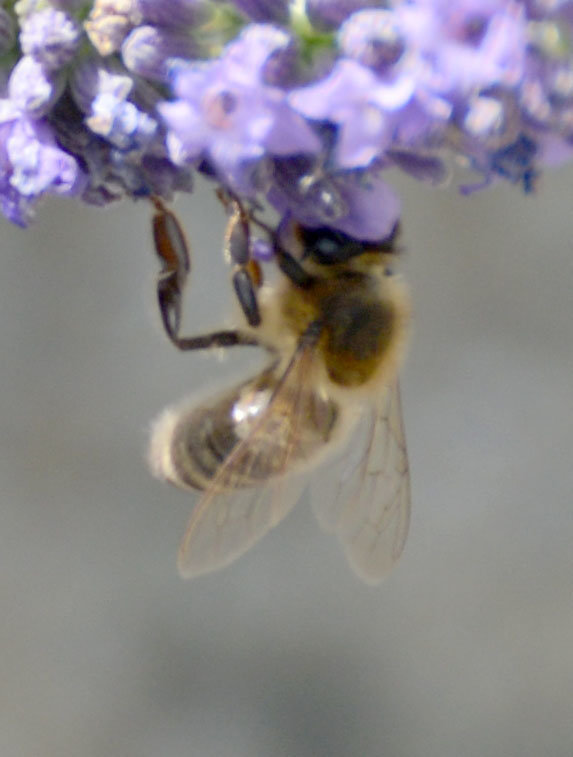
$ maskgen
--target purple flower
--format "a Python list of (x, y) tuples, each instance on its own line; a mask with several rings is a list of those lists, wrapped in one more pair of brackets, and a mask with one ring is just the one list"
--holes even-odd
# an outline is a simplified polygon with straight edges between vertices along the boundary
[(34, 120), (22, 113), (8, 100), (0, 100), (0, 203), (4, 212), (11, 221), (23, 226), (27, 225), (32, 215), (34, 207), (39, 197), (46, 193), (71, 196), (80, 192), (85, 179), (75, 159), (57, 145), (53, 132), (49, 125), (40, 120)]
[(228, 46), (220, 59), (208, 63), (192, 65), (175, 76), (174, 90), (177, 100), (157, 106), (169, 129), (168, 140), (169, 154), (175, 163), (199, 163), (204, 157), (210, 161), (221, 178), (235, 188), (248, 193), (253, 191), (252, 178), (253, 164), (268, 154), (275, 155), (316, 152), (322, 147), (320, 141), (308, 124), (289, 107), (285, 92), (277, 87), (266, 85), (263, 79), (264, 66), (272, 54), (288, 45), (290, 36), (272, 26), (254, 25), (247, 28), (238, 40)]
[[(51, 123), (57, 131), (58, 143), (85, 168), (87, 176), (80, 198), (86, 203), (101, 206), (126, 197), (147, 197), (151, 195), (158, 195), (168, 200), (178, 191), (190, 192), (192, 187), (192, 179), (188, 169), (175, 166), (168, 160), (160, 136), (148, 145), (148, 152), (132, 149), (122, 150), (91, 131), (85, 123), (85, 116), (69, 94), (65, 93), (51, 115)], [(86, 79), (79, 98), (85, 107), (87, 100)]]
[(384, 73), (399, 62), (406, 48), (406, 41), (405, 36), (400, 27), (396, 14), (388, 10), (364, 10), (352, 14), (348, 20), (341, 25), (338, 34), (338, 44), (343, 54), (380, 73)]
[(405, 106), (414, 94), (414, 81), (404, 76), (389, 84), (384, 83), (371, 70), (352, 60), (342, 58), (336, 65), (328, 77), (321, 82), (295, 91), (289, 95), (289, 103), (297, 110), (308, 118), (333, 122), (338, 126), (339, 132), (335, 154), (336, 164), (343, 168), (365, 167), (390, 145), (393, 135), (390, 113)]
[(159, 96), (148, 87), (136, 87), (135, 82), (117, 62), (104, 63), (100, 59), (94, 58), (85, 61), (75, 70), (70, 83), (70, 88), (75, 104), (86, 114), (85, 123), (93, 133), (105, 138), (109, 143), (123, 150), (132, 150), (145, 151), (156, 138), (159, 130), (157, 120), (148, 113), (153, 111)]
[(62, 84), (52, 79), (45, 71), (43, 65), (31, 56), (23, 56), (12, 70), (9, 80), (8, 91), (11, 101), (17, 108), (31, 116), (39, 118), (48, 113), (62, 91)]
[(467, 95), (477, 88), (495, 85), (513, 86), (518, 83), (523, 73), (527, 41), (525, 16), (522, 4), (513, 0), (459, 0), (453, 3), (448, 0), (416, 0), (411, 3), (401, 3), (395, 10), (397, 20), (406, 38), (408, 47), (415, 50), (426, 63), (423, 78), (423, 86), (434, 93), (451, 93)]
[(103, 205), (125, 196), (138, 197), (156, 194), (168, 199), (177, 191), (190, 191), (192, 182), (189, 168), (176, 166), (168, 159), (162, 131), (156, 119), (149, 113), (154, 113), (158, 95), (153, 89), (140, 80), (136, 83), (117, 61), (104, 62), (96, 57), (86, 61), (74, 71), (69, 90), (59, 102), (51, 119), (57, 130), (59, 142), (88, 168), (89, 180), (81, 199), (91, 204)]
[(170, 72), (177, 64), (181, 65), (185, 58), (190, 59), (196, 52), (196, 45), (191, 37), (173, 29), (162, 28), (147, 25), (136, 27), (123, 42), (121, 52), (123, 61), (128, 69), (142, 77), (152, 80), (166, 81)]
[[(54, 192), (58, 182), (46, 167), (58, 165), (52, 149), (73, 161), (60, 160), (62, 187), (69, 186), (70, 164), (89, 174), (81, 196), (85, 201), (103, 204), (119, 197), (188, 191), (195, 169), (249, 200), (269, 199), (281, 213), (289, 213), (308, 225), (333, 227), (357, 237), (377, 239), (389, 234), (398, 214), (397, 200), (380, 177), (390, 166), (436, 186), (448, 175), (443, 156), (452, 152), (482, 175), (481, 187), (503, 178), (530, 191), (542, 165), (563, 162), (573, 156), (573, 0), (91, 0), (24, 0), (0, 2), (0, 51), (7, 53), (1, 72), (0, 196), (7, 215), (22, 223), (42, 192)], [(37, 172), (14, 152), (14, 143), (39, 160)], [(14, 33), (18, 33), (22, 53), (16, 61)]]
[(113, 145), (124, 150), (144, 150), (155, 137), (158, 127), (156, 120), (140, 109), (129, 99), (134, 83), (130, 77), (113, 73), (101, 67), (97, 72), (97, 92), (91, 102), (89, 114), (86, 119), (86, 123), (94, 133), (104, 137)]
[(271, 205), (283, 215), (289, 213), (302, 224), (311, 227), (327, 226), (341, 231), (355, 238), (377, 242), (390, 236), (399, 218), (400, 202), (396, 194), (387, 183), (381, 180), (373, 173), (357, 171), (326, 175), (308, 159), (287, 159), (275, 161), (274, 182), (267, 196)]
[(69, 62), (73, 57), (79, 45), (81, 30), (77, 22), (61, 10), (47, 9), (28, 16), (22, 24), (20, 35), (20, 43), (24, 53), (33, 57), (37, 60), (48, 70), (57, 70)]

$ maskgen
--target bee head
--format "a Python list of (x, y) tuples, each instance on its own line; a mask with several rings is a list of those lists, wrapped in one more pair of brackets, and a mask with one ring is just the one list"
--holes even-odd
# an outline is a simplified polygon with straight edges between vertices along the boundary
[(303, 259), (311, 260), (321, 265), (333, 265), (347, 262), (352, 258), (367, 253), (390, 254), (396, 252), (395, 242), (399, 229), (397, 223), (389, 237), (379, 241), (367, 241), (358, 239), (346, 234), (342, 231), (324, 227), (311, 228), (298, 225), (297, 235), (302, 245), (303, 251)]

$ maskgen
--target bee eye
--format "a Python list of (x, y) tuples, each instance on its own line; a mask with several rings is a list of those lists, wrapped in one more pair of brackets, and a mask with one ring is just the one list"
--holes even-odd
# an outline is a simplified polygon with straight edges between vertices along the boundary
[(345, 233), (324, 227), (312, 228), (301, 227), (300, 233), (305, 249), (305, 256), (311, 257), (316, 262), (323, 265), (339, 264), (347, 261), (351, 258), (364, 252), (364, 242), (349, 236)]

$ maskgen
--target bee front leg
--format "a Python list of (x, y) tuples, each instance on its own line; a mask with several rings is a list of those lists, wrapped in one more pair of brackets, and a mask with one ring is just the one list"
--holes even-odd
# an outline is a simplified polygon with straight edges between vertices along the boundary
[(237, 298), (248, 324), (255, 329), (260, 325), (261, 319), (257, 296), (257, 289), (262, 285), (262, 271), (258, 262), (251, 257), (250, 217), (239, 199), (232, 195), (227, 191), (220, 188), (215, 192), (218, 198), (225, 208), (229, 216), (225, 234), (224, 256), (233, 265), (232, 282)]

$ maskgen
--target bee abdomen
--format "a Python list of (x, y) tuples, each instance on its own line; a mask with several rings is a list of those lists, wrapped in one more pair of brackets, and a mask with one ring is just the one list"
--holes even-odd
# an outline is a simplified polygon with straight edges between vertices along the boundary
[(178, 479), (175, 483), (202, 490), (208, 487), (231, 454), (240, 440), (235, 431), (226, 407), (219, 407), (213, 416), (213, 408), (200, 408), (180, 417), (171, 442), (171, 451), (172, 465)]
[(172, 410), (167, 412), (157, 425), (152, 440), (150, 462), (157, 475), (180, 487), (204, 490), (211, 487), (220, 492), (261, 485), (271, 479), (299, 468), (313, 459), (329, 440), (338, 421), (338, 409), (334, 402), (313, 393), (302, 392), (298, 400), (281, 396), (281, 400), (274, 399), (272, 409), (268, 405), (277, 378), (273, 377), (269, 380), (249, 382), (223, 396), (211, 406), (191, 407), (182, 411)]

